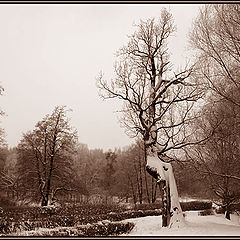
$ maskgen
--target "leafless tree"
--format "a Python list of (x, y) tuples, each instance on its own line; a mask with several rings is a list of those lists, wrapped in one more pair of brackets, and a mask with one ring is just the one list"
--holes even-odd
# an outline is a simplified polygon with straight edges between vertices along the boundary
[(114, 69), (115, 75), (111, 82), (105, 81), (102, 72), (98, 77), (97, 82), (100, 94), (103, 99), (108, 99), (117, 98), (123, 100), (122, 117), (122, 123), (128, 134), (134, 137), (140, 134), (145, 143), (147, 166), (148, 172), (158, 180), (162, 184), (164, 195), (163, 200), (164, 204), (163, 213), (163, 226), (169, 226), (181, 224), (183, 221), (181, 208), (178, 200), (178, 196), (175, 181), (172, 170), (172, 166), (168, 160), (171, 159), (170, 153), (174, 150), (180, 149), (194, 142), (188, 142), (190, 136), (193, 134), (187, 127), (188, 123), (194, 119), (192, 113), (193, 105), (201, 96), (201, 89), (199, 85), (192, 81), (190, 76), (193, 71), (193, 67), (188, 67), (177, 72), (173, 71), (173, 66), (170, 61), (170, 55), (167, 42), (175, 30), (175, 28), (172, 16), (166, 9), (162, 9), (159, 20), (149, 19), (145, 21), (141, 20), (136, 26), (136, 30), (129, 38), (128, 44), (120, 49), (117, 53), (118, 60), (115, 65)]
[[(240, 120), (239, 109), (237, 105), (225, 99), (217, 102), (212, 101), (204, 107), (204, 117), (195, 126), (200, 129), (199, 134), (206, 135), (209, 128), (214, 128), (214, 134), (205, 143), (191, 147), (187, 152), (187, 157), (191, 159), (198, 172), (202, 177), (202, 180), (205, 181), (217, 198), (222, 201), (217, 203), (224, 209), (226, 218), (230, 220), (230, 213), (234, 204), (239, 203), (240, 199), (240, 190), (239, 186), (240, 180), (240, 133), (239, 129), (240, 125)], [(215, 128), (217, 124), (218, 128)]]
[(72, 172), (72, 161), (71, 154), (74, 148), (76, 141), (76, 131), (73, 131), (69, 124), (69, 121), (66, 117), (66, 112), (65, 107), (56, 107), (51, 115), (47, 115), (44, 119), (36, 124), (36, 128), (32, 131), (25, 134), (24, 135), (18, 147), (18, 167), (21, 174), (21, 180), (25, 191), (29, 190), (30, 192), (35, 191), (38, 195), (40, 194), (42, 201), (42, 206), (47, 206), (53, 201), (59, 191), (68, 191), (72, 178), (71, 176)]
[(206, 5), (200, 9), (199, 15), (195, 21), (190, 35), (190, 42), (192, 47), (196, 52), (196, 60), (198, 68), (198, 77), (206, 80), (209, 86), (219, 97), (224, 98), (240, 107), (240, 102), (239, 97), (235, 95), (235, 91), (240, 92), (240, 81), (239, 77), (240, 61), (240, 8), (239, 4), (209, 4), (211, 5)]
[[(211, 127), (211, 123), (218, 121), (221, 123), (212, 137), (204, 146), (198, 146), (197, 157), (205, 169), (203, 173), (207, 174), (214, 192), (223, 201), (221, 205), (225, 206), (226, 213), (226, 217), (230, 219), (230, 205), (239, 199), (239, 192), (233, 186), (239, 179), (238, 171), (239, 141), (239, 133), (238, 128), (240, 104), (239, 98), (240, 90), (239, 70), (240, 64), (240, 6), (237, 4), (213, 4), (206, 5), (200, 9), (199, 15), (193, 24), (193, 28), (190, 34), (190, 41), (193, 48), (196, 52), (197, 77), (204, 79), (212, 91), (209, 93), (210, 99), (211, 110), (208, 114), (208, 124), (205, 128)], [(216, 102), (218, 102), (216, 110)]]

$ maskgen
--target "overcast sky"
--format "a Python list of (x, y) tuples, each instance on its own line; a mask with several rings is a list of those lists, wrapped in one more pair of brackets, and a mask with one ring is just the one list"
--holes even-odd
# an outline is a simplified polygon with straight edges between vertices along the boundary
[(113, 64), (116, 59), (114, 55), (117, 50), (127, 42), (127, 35), (134, 31), (133, 22), (138, 23), (140, 19), (145, 19), (159, 16), (161, 7), (166, 7), (173, 15), (177, 28), (176, 36), (171, 40), (169, 47), (172, 53), (172, 58), (176, 66), (185, 63), (187, 40), (187, 35), (193, 19), (197, 16), (199, 4), (58, 4), (46, 5), (28, 4), (16, 5), (18, 4), (0, 5), (0, 84), (5, 88), (4, 95), (0, 97), (1, 107), (7, 115), (1, 118), (1, 124), (6, 133), (6, 140), (10, 148), (16, 146), (25, 132), (33, 130), (36, 123), (41, 120), (46, 114), (50, 114), (56, 105), (65, 105), (73, 110), (71, 114), (71, 125), (78, 130), (79, 142), (88, 144), (89, 148), (102, 148), (106, 150), (126, 146), (133, 142), (124, 132), (119, 123), (115, 111), (121, 108), (121, 105), (113, 100), (103, 101), (99, 98), (96, 87), (96, 77), (101, 70), (110, 78), (113, 72)]

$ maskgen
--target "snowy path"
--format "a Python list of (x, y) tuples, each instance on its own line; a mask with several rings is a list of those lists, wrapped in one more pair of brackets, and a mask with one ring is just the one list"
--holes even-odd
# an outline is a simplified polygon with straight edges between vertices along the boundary
[(186, 226), (182, 228), (176, 229), (169, 229), (161, 227), (161, 216), (150, 216), (139, 218), (125, 220), (130, 221), (136, 224), (134, 228), (127, 236), (240, 236), (240, 227), (239, 218), (233, 217), (233, 222), (226, 219), (221, 215), (199, 216), (197, 212), (191, 211), (193, 212), (187, 212), (185, 219), (186, 221)]

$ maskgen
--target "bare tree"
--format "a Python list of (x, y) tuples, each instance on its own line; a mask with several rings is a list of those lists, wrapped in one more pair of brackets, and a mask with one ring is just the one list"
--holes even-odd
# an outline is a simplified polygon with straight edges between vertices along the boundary
[(192, 144), (188, 140), (192, 133), (186, 128), (187, 124), (194, 118), (191, 113), (194, 102), (200, 98), (200, 89), (190, 78), (193, 68), (186, 68), (180, 72), (175, 72), (170, 62), (170, 56), (167, 41), (175, 30), (172, 16), (166, 9), (162, 9), (159, 20), (151, 19), (142, 21), (136, 26), (136, 30), (129, 38), (128, 44), (120, 49), (117, 54), (118, 59), (114, 69), (115, 75), (113, 80), (109, 84), (104, 78), (103, 73), (98, 76), (98, 88), (103, 99), (108, 99), (117, 98), (123, 100), (124, 104), (122, 110), (121, 109), (123, 118), (121, 122), (129, 135), (133, 136), (141, 135), (145, 145), (147, 165), (147, 171), (160, 182), (164, 193), (163, 201), (164, 205), (163, 210), (163, 226), (178, 226), (184, 222), (181, 208), (179, 203), (177, 189), (171, 164), (168, 160), (172, 159), (171, 154), (173, 150), (180, 149), (187, 145)]
[(234, 91), (240, 92), (240, 81), (239, 77), (240, 61), (240, 8), (239, 4), (212, 4), (210, 5), (206, 5), (200, 9), (199, 15), (195, 21), (190, 35), (190, 42), (194, 50), (196, 50), (196, 60), (198, 67), (198, 77), (206, 80), (210, 88), (222, 98), (224, 98), (240, 107), (240, 102), (239, 97), (234, 94)]
[[(0, 188), (3, 192), (7, 192), (8, 195), (9, 191), (9, 190), (14, 188), (15, 184), (15, 179), (11, 174), (10, 175), (6, 169), (7, 161), (7, 157), (8, 153), (7, 146), (5, 139), (5, 134), (4, 129), (0, 127)], [(0, 95), (2, 95), (4, 91), (4, 89), (0, 84)], [(5, 114), (0, 108), (0, 116), (2, 116)]]
[(4, 148), (0, 148), (0, 186), (2, 193), (7, 195), (7, 197), (12, 199), (13, 200), (17, 199), (18, 197), (18, 175), (15, 168), (17, 156), (15, 148), (11, 149)]
[[(232, 206), (240, 201), (240, 190), (239, 186), (240, 176), (240, 144), (239, 146), (240, 135), (239, 126), (240, 122), (239, 107), (233, 103), (225, 99), (217, 102), (212, 101), (204, 107), (204, 117), (195, 126), (200, 129), (199, 134), (206, 135), (209, 128), (215, 128), (213, 135), (203, 144), (195, 146), (188, 150), (188, 158), (191, 159), (199, 174), (202, 175), (202, 179), (221, 202), (219, 204), (225, 212), (226, 219), (230, 219), (230, 213), (233, 208)], [(217, 129), (214, 127), (218, 125)]]
[(65, 107), (56, 107), (51, 115), (47, 115), (44, 119), (36, 124), (36, 128), (31, 132), (24, 135), (18, 147), (18, 163), (19, 171), (21, 174), (21, 180), (25, 191), (35, 192), (38, 197), (40, 193), (42, 201), (42, 206), (47, 206), (53, 201), (59, 191), (68, 191), (71, 185), (72, 163), (72, 159), (71, 154), (74, 148), (76, 141), (76, 132), (72, 130), (69, 124), (69, 121), (66, 117), (66, 112)]
[(240, 103), (239, 99), (240, 87), (239, 73), (240, 61), (240, 6), (237, 4), (212, 4), (206, 5), (200, 9), (199, 15), (193, 24), (193, 28), (190, 34), (190, 41), (193, 48), (196, 52), (198, 70), (196, 76), (204, 79), (212, 91), (210, 94), (211, 98), (209, 101), (210, 106), (208, 110), (208, 115), (204, 121), (209, 123), (204, 128), (212, 127), (213, 122), (217, 122), (221, 123), (210, 140), (204, 145), (194, 149), (196, 154), (195, 159), (198, 159), (199, 166), (205, 166), (203, 172), (207, 177), (206, 179), (214, 192), (222, 201), (222, 205), (226, 212), (226, 217), (230, 219), (230, 205), (239, 200), (239, 189), (236, 189), (239, 179), (238, 169), (239, 147), (239, 134), (238, 127)]

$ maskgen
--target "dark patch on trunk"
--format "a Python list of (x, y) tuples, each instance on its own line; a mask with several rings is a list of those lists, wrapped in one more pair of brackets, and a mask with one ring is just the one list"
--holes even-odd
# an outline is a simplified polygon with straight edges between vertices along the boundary
[(164, 166), (163, 167), (163, 168), (166, 172), (168, 169), (168, 168)]
[(149, 166), (147, 164), (146, 169), (146, 171), (154, 178), (158, 180), (160, 179), (160, 175), (157, 173), (157, 169)]

